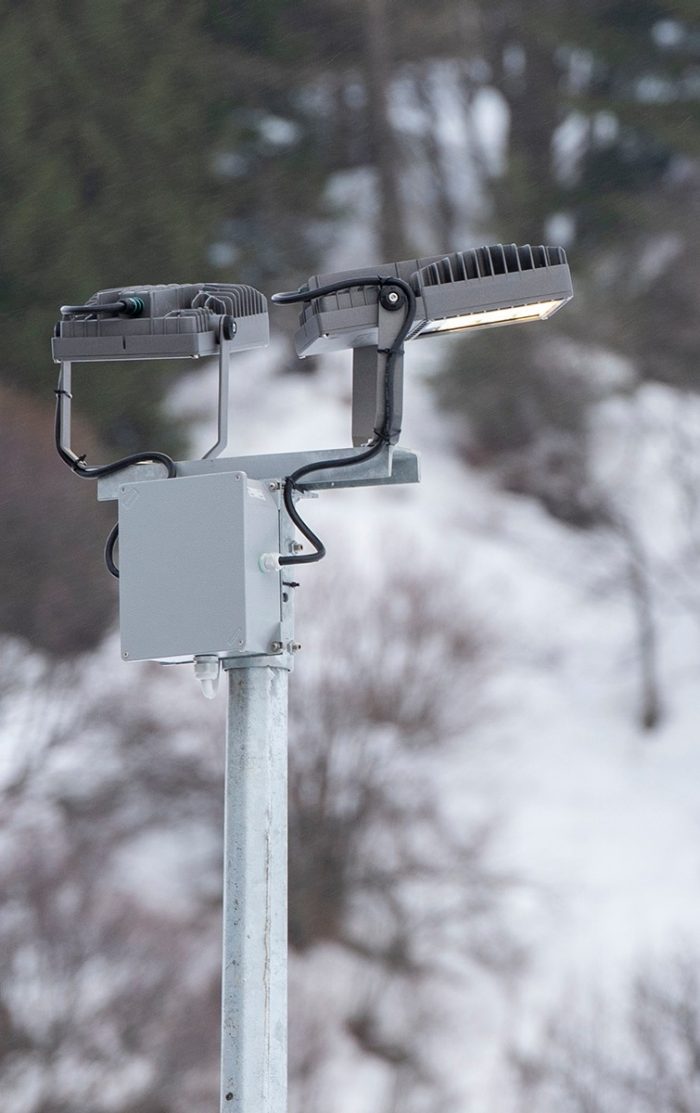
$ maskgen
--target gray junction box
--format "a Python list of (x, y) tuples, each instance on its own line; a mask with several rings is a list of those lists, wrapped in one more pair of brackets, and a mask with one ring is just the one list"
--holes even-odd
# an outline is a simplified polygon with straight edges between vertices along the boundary
[(186, 661), (203, 654), (224, 657), (267, 654), (281, 636), (282, 607), (280, 571), (262, 571), (259, 560), (263, 553), (280, 553), (280, 513), (278, 500), (265, 483), (251, 479), (242, 471), (127, 483), (119, 487), (120, 617), (122, 656), (130, 660)]

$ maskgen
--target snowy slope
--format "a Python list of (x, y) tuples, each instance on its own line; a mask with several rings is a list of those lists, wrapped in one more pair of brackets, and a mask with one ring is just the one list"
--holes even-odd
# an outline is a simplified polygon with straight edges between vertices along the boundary
[[(509, 902), (510, 925), (530, 949), (527, 971), (504, 987), (482, 986), (482, 1023), (473, 1029), (471, 987), (460, 1016), (460, 992), (449, 993), (450, 1039), (439, 1042), (447, 1070), (488, 1108), (503, 1097), (502, 1043), (533, 1038), (543, 1014), (570, 992), (594, 987), (615, 992), (641, 957), (665, 954), (700, 929), (700, 635), (694, 490), (700, 461), (700, 408), (697, 401), (655, 385), (601, 404), (592, 419), (592, 449), (597, 485), (632, 529), (643, 560), (657, 634), (662, 721), (653, 733), (640, 728), (637, 629), (624, 540), (610, 528), (580, 533), (553, 520), (531, 500), (497, 491), (487, 475), (467, 472), (451, 453), (448, 420), (433, 407), (426, 349), (408, 351), (404, 444), (423, 453), (423, 483), (416, 489), (327, 493), (306, 508), (325, 540), (330, 566), (365, 565), (369, 577), (384, 558), (387, 538), (400, 533), (407, 562), (415, 551), (434, 568), (435, 583), (459, 585), (488, 628), (493, 645), (481, 698), (487, 711), (479, 715), (447, 768), (435, 770), (447, 813), (458, 823), (467, 799), (499, 816), (498, 863), (524, 881)], [(317, 377), (278, 379), (258, 356), (237, 377), (231, 409), (241, 451), (347, 444), (349, 366), (347, 356), (330, 361)], [(315, 651), (305, 638), (303, 600), (297, 633), (310, 657)], [(320, 984), (329, 956), (318, 955)], [(403, 553), (392, 548), (391, 561), (401, 562)]]

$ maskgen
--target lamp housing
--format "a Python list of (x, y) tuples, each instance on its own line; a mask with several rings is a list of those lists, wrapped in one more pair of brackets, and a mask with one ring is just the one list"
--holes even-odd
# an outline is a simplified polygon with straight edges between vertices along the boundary
[[(416, 295), (416, 315), (408, 339), (498, 325), (547, 319), (573, 297), (573, 288), (565, 251), (562, 247), (499, 244), (434, 257), (402, 261), (349, 271), (312, 276), (302, 289), (310, 295), (304, 303), (294, 344), (300, 357), (344, 349), (376, 346), (378, 342), (379, 294), (377, 286), (363, 285), (363, 279), (394, 276), (408, 282)], [(314, 289), (354, 279), (358, 282), (352, 288), (313, 298)]]
[(266, 346), (269, 342), (269, 323), (266, 298), (252, 286), (238, 284), (194, 283), (132, 286), (98, 291), (84, 306), (64, 307), (52, 341), (52, 354), (56, 362), (87, 362), (212, 357), (219, 352), (221, 327), (224, 321), (231, 352)]

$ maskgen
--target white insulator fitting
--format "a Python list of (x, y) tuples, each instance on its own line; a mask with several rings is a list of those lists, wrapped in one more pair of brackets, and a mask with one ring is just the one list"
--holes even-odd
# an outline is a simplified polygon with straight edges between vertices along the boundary
[(279, 571), (281, 567), (279, 553), (263, 553), (259, 559), (259, 566), (262, 572), (268, 572)]
[(216, 695), (218, 688), (221, 665), (219, 658), (215, 656), (200, 656), (195, 658), (194, 663), (195, 678), (199, 681), (202, 692), (206, 699), (213, 699)]

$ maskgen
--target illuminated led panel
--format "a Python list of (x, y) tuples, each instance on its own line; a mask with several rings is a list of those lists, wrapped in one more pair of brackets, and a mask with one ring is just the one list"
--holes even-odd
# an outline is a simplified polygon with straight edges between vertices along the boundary
[(430, 321), (423, 327), (418, 335), (422, 336), (435, 333), (461, 331), (470, 328), (487, 327), (500, 324), (521, 323), (529, 321), (544, 320), (552, 316), (569, 299), (557, 299), (504, 308), (486, 310)]

